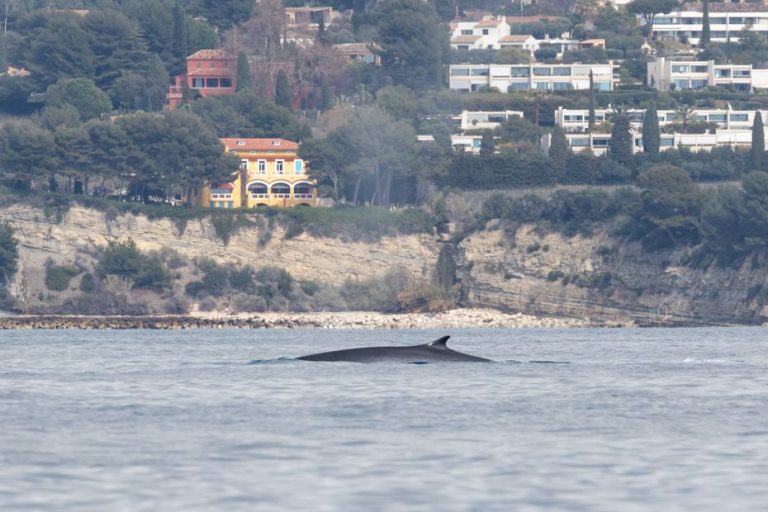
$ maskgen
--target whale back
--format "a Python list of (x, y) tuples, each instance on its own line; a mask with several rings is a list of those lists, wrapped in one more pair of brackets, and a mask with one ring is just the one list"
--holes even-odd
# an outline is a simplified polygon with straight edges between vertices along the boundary
[(297, 359), (311, 361), (340, 361), (369, 363), (378, 362), (485, 362), (490, 360), (455, 351), (447, 347), (447, 342), (450, 336), (444, 336), (425, 344), (409, 346), (386, 346), (355, 348), (332, 351), (298, 357)]

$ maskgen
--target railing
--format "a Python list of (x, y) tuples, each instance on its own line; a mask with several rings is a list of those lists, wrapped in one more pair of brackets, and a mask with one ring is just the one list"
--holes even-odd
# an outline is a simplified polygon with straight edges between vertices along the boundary
[(269, 194), (257, 193), (251, 193), (251, 198), (256, 199), (267, 199), (269, 198)]
[(295, 199), (312, 199), (312, 197), (313, 197), (311, 193), (307, 194), (303, 194), (298, 193), (294, 194), (294, 196)]

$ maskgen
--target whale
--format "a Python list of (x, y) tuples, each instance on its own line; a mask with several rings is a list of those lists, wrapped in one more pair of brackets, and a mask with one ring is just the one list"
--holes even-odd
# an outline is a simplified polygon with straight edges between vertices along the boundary
[(491, 362), (491, 360), (459, 352), (448, 348), (447, 343), (450, 336), (444, 336), (426, 344), (409, 346), (376, 346), (338, 350), (307, 355), (295, 358), (304, 361), (341, 362), (373, 363), (384, 362), (421, 363), (454, 362)]

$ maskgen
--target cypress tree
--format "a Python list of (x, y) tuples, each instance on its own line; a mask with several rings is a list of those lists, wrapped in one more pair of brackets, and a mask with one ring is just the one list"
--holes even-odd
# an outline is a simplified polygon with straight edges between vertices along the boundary
[(285, 70), (280, 70), (277, 75), (275, 90), (274, 100), (276, 104), (290, 109), (292, 106), (292, 95)]
[(633, 151), (632, 144), (632, 137), (630, 131), (630, 125), (628, 117), (623, 114), (619, 114), (614, 121), (613, 127), (609, 144), (609, 155), (617, 162), (627, 165), (631, 163)]
[(710, 29), (709, 6), (709, 0), (703, 0), (703, 23), (701, 36), (700, 41), (700, 46), (703, 47), (710, 43)]
[(187, 34), (187, 28), (184, 10), (178, 1), (174, 3), (173, 12), (173, 43), (172, 48), (174, 56), (174, 61), (173, 74), (180, 74), (185, 72), (186, 68), (186, 59), (188, 55)]
[(660, 147), (660, 131), (656, 106), (654, 101), (646, 110), (643, 120), (642, 131), (642, 136), (644, 152), (648, 154), (653, 159), (659, 153)]
[(482, 156), (490, 156), (494, 154), (495, 150), (495, 142), (492, 130), (485, 130), (482, 135), (481, 141), (480, 154)]
[(760, 112), (756, 110), (752, 128), (752, 144), (750, 152), (750, 163), (753, 170), (763, 170), (763, 164), (765, 149), (765, 139), (762, 116)]
[(594, 127), (595, 121), (595, 103), (594, 82), (593, 73), (590, 69), (589, 78), (589, 87), (590, 91), (589, 100), (588, 125), (588, 131), (591, 133)]
[(566, 162), (570, 151), (564, 131), (558, 125), (551, 131), (551, 139), (549, 151), (549, 156), (558, 172), (564, 171), (566, 166)]
[(236, 91), (238, 92), (251, 89), (251, 74), (248, 59), (244, 52), (240, 51), (238, 54), (237, 66)]

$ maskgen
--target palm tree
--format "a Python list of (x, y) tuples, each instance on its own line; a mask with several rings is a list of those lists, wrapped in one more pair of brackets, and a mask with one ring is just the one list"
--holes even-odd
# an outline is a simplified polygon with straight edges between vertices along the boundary
[(579, 16), (587, 29), (588, 30), (594, 29), (594, 21), (601, 8), (597, 0), (576, 0), (572, 11)]

